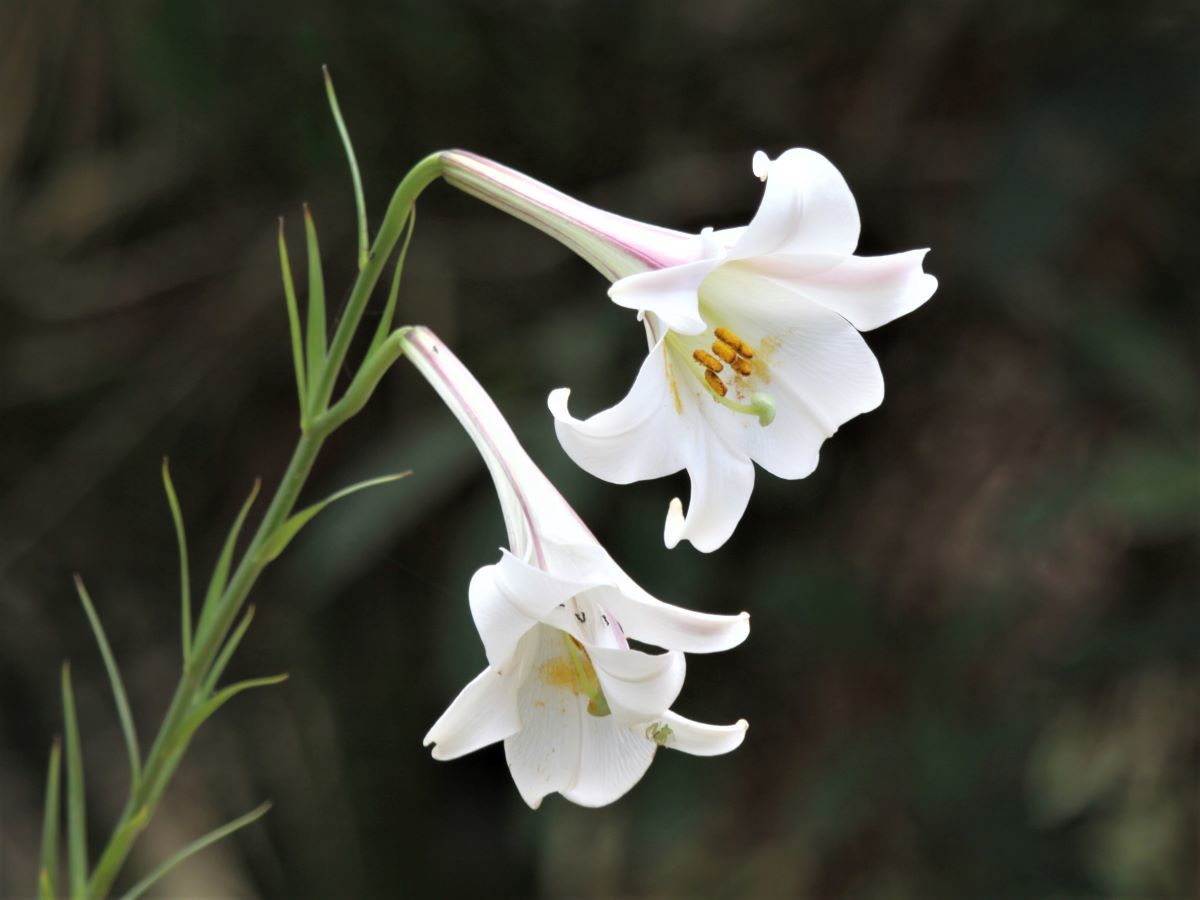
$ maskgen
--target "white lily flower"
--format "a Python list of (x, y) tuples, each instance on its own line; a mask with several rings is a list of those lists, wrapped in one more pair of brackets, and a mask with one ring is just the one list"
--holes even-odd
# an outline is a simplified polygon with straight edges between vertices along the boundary
[(663, 538), (669, 548), (686, 538), (700, 551), (714, 551), (730, 537), (747, 506), (754, 482), (754, 462), (785, 480), (807, 477), (817, 465), (820, 446), (844, 422), (881, 404), (884, 390), (878, 362), (858, 332), (874, 329), (920, 306), (936, 291), (936, 278), (923, 272), (924, 249), (877, 257), (855, 256), (861, 226), (855, 201), (843, 177), (825, 157), (808, 149), (791, 149), (772, 162), (761, 150), (753, 156), (753, 172), (767, 184), (760, 207), (748, 226), (696, 235), (663, 229), (597, 210), (491, 161), (457, 150), (443, 154), (443, 173), (447, 181), (547, 232), (587, 259), (613, 283), (608, 293), (616, 304), (636, 310), (645, 327), (650, 352), (626, 397), (613, 407), (580, 421), (568, 412), (569, 389), (558, 389), (548, 396), (559, 440), (573, 461), (595, 476), (620, 484), (665, 476), (686, 468), (692, 487), (686, 516), (678, 497), (670, 502)]
[[(498, 563), (478, 570), (469, 587), (470, 608), (487, 655), (488, 667), (463, 690), (424, 738), (436, 759), (452, 759), (503, 739), (509, 768), (523, 799), (534, 809), (553, 791), (584, 806), (600, 806), (618, 799), (642, 777), (660, 745), (703, 756), (731, 752), (742, 742), (748, 723), (717, 727), (692, 721), (669, 710), (681, 690), (685, 672), (684, 652), (712, 652), (736, 646), (749, 634), (748, 614), (726, 616), (697, 613), (657, 601), (620, 569), (524, 451), (497, 408), (473, 376), (428, 329), (415, 328), (407, 332), (405, 352), (462, 423), (489, 467), (501, 500), (510, 546)], [(667, 650), (655, 655), (630, 648), (626, 635)]]

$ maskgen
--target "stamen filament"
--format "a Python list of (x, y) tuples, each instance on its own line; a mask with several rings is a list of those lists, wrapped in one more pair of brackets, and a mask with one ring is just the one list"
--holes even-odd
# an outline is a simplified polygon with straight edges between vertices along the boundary
[[(717, 379), (714, 373), (708, 368), (693, 367), (689, 365), (683, 367), (688, 371), (702, 384), (715, 401), (736, 412), (756, 417), (764, 427), (772, 423), (775, 417), (776, 405), (772, 396), (765, 392), (753, 392), (750, 404), (740, 403), (730, 399), (722, 392), (712, 385), (712, 380), (725, 389), (724, 384)], [(686, 344), (672, 331), (665, 340), (686, 351)]]

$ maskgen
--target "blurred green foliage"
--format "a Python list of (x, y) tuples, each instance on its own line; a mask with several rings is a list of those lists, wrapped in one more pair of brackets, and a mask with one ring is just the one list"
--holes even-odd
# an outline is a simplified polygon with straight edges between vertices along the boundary
[(652, 592), (701, 609), (752, 612), (752, 638), (732, 654), (694, 659), (679, 711), (712, 721), (751, 720), (745, 747), (716, 761), (665, 753), (630, 797), (602, 811), (581, 810), (552, 797), (537, 814), (522, 806), (497, 748), (439, 765), (419, 745), (427, 727), (484, 660), (465, 605), (467, 580), (504, 539), (495, 497), (470, 445), (418, 378), (400, 368), (326, 454), (307, 503), (359, 478), (412, 467), (411, 479), (337, 504), (304, 531), (255, 593), (259, 614), (231, 674), (290, 671), (286, 685), (239, 699), (199, 743), (130, 865), (130, 883), (195, 835), (270, 796), (276, 806), (261, 822), (197, 856), (163, 882), (164, 894), (315, 896), (1195, 897), (1200, 891), (1200, 619), (1196, 235), (1200, 230), (1196, 11), (1173, 0), (1124, 5), (923, 0), (907, 4), (536, 2), (378, 3), (10, 0), (0, 5), (0, 753), (0, 896), (33, 890), (47, 746), (59, 731), (57, 669), (70, 656), (88, 769), (88, 826), (99, 836), (124, 794), (123, 742), (70, 573), (85, 573), (144, 734), (166, 704), (178, 644), (176, 546), (156, 473), (169, 453), (198, 570), (213, 563), (226, 524), (255, 476), (277, 478), (295, 436), (294, 385), (274, 243), (275, 215), (285, 213), (299, 260), (300, 200), (310, 202), (321, 230), (331, 308), (344, 302), (357, 254), (352, 193), (318, 68), (330, 64), (376, 216), (404, 170), (431, 149), (465, 145), (617, 212), (685, 229), (745, 222), (759, 195), (750, 153), (812, 145), (839, 164), (861, 203), (866, 254), (926, 246), (942, 287), (928, 307), (868, 337), (886, 372), (888, 401), (831, 439), (812, 478), (788, 484), (763, 475), (739, 534), (716, 556), (661, 548), (662, 515), (684, 480), (617, 488), (588, 479), (558, 450), (543, 400), (549, 388), (572, 385), (580, 412), (612, 404), (628, 386), (643, 348), (630, 314), (609, 304), (595, 273), (540, 235), (438, 185), (423, 196), (397, 319), (431, 324), (479, 374), (539, 461), (619, 561)]

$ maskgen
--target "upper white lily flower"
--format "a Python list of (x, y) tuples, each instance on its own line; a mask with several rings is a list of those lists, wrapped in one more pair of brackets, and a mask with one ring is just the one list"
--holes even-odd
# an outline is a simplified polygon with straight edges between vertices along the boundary
[[(686, 652), (710, 652), (737, 646), (749, 633), (748, 615), (724, 616), (696, 613), (663, 603), (646, 593), (613, 561), (521, 447), (502, 415), (477, 381), (429, 330), (417, 327), (407, 332), (405, 353), (438, 392), (474, 440), (496, 483), (511, 546), (496, 564), (479, 569), (469, 584), (470, 608), (486, 652), (488, 667), (465, 687), (424, 738), (436, 759), (452, 759), (503, 739), (509, 767), (522, 798), (534, 809), (552, 791), (587, 807), (610, 803), (628, 791), (643, 775), (660, 745), (703, 756), (724, 753), (739, 747), (748, 724), (713, 726), (691, 721), (669, 710), (683, 685)], [(630, 648), (625, 635), (667, 650), (655, 655)]]
[(582, 421), (568, 413), (568, 389), (553, 391), (548, 400), (561, 444), (576, 463), (599, 478), (622, 484), (687, 470), (692, 487), (686, 517), (679, 499), (671, 500), (663, 538), (669, 548), (685, 538), (701, 551), (713, 551), (729, 538), (746, 508), (754, 482), (754, 462), (781, 478), (802, 479), (816, 468), (821, 443), (850, 418), (879, 406), (885, 393), (878, 362), (858, 332), (876, 328), (920, 306), (936, 291), (936, 279), (922, 271), (925, 249), (878, 257), (855, 256), (861, 225), (855, 201), (843, 177), (826, 158), (810, 149), (791, 149), (772, 162), (761, 150), (753, 158), (753, 172), (767, 183), (761, 205), (748, 226), (696, 235), (663, 229), (597, 210), (488, 160), (457, 150), (443, 154), (443, 175), (451, 183), (532, 224), (571, 247), (614, 282), (608, 294), (619, 305), (638, 311), (651, 350), (626, 398), (613, 407)]

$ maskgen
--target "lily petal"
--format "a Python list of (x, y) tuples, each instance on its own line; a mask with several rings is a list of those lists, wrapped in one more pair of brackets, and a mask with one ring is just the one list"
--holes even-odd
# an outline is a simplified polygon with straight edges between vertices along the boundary
[(780, 252), (801, 253), (828, 252), (846, 254), (852, 253), (857, 244), (860, 231), (860, 219), (854, 198), (843, 176), (824, 155), (808, 149), (796, 148), (787, 151), (769, 164), (764, 195), (759, 208), (745, 232), (729, 253), (729, 259), (742, 259)]
[(431, 754), (436, 760), (454, 759), (517, 733), (523, 727), (517, 704), (519, 672), (501, 671), (489, 667), (467, 684), (425, 736), (423, 746), (435, 745)]
[(521, 683), (517, 696), (521, 729), (505, 739), (505, 754), (512, 777), (522, 797), (531, 808), (537, 809), (547, 794), (569, 790), (577, 781), (580, 770), (582, 725), (587, 699), (539, 675), (543, 666), (554, 663), (563, 653), (562, 637), (555, 630), (546, 626), (540, 626), (525, 639), (531, 644), (523, 650), (525, 656), (532, 659), (531, 673)]
[(749, 724), (743, 719), (732, 725), (721, 726), (702, 723), (688, 719), (668, 710), (662, 718), (663, 722), (672, 730), (664, 745), (669, 748), (700, 756), (714, 756), (730, 752), (741, 745)]
[(627, 792), (643, 777), (654, 757), (657, 747), (637, 728), (622, 727), (611, 716), (601, 718), (585, 715), (582, 719), (581, 757), (579, 776), (574, 786), (562, 792), (566, 799), (585, 807), (599, 807), (617, 800)]
[(525, 563), (506, 551), (502, 551), (502, 559), (498, 564), (481, 568), (472, 578), (469, 589), (469, 602), (475, 625), (483, 643), (489, 664), (499, 667), (512, 658), (522, 637), (540, 621), (545, 621), (554, 609), (591, 585), (557, 577)]
[[(555, 545), (550, 548), (550, 560), (554, 570), (564, 578), (594, 585), (582, 595), (606, 611), (619, 623), (622, 632), (644, 643), (685, 652), (715, 652), (729, 649), (742, 643), (749, 634), (749, 614), (723, 615), (697, 612), (661, 601), (642, 588), (596, 543), (573, 545)], [(588, 638), (580, 629), (576, 636), (590, 643), (595, 643), (594, 638)]]
[(685, 656), (676, 650), (659, 654), (650, 654), (635, 650), (598, 647), (587, 647), (588, 651), (613, 716), (619, 725), (635, 725), (662, 715), (678, 696), (682, 688), (686, 671)]
[(821, 443), (849, 419), (877, 407), (883, 401), (884, 385), (879, 363), (855, 327), (836, 312), (810, 301), (782, 283), (753, 275), (745, 267), (729, 265), (714, 272), (705, 284), (706, 297), (732, 326), (760, 341), (760, 357), (770, 373), (769, 389), (778, 406), (774, 423), (758, 429), (740, 421), (741, 446), (753, 459), (777, 477), (794, 478), (806, 477), (813, 469)]
[(707, 327), (699, 311), (698, 287), (710, 271), (719, 263), (720, 259), (704, 259), (691, 263), (634, 274), (615, 282), (608, 290), (609, 297), (618, 305), (641, 313), (652, 313), (670, 330), (685, 334), (703, 333)]
[(691, 486), (687, 512), (685, 517), (680, 499), (676, 498), (670, 502), (664, 530), (664, 541), (667, 548), (672, 548), (686, 538), (700, 552), (712, 552), (724, 544), (732, 534), (746, 509), (754, 484), (754, 467), (745, 454), (732, 450), (715, 434), (698, 433), (691, 441), (691, 451), (686, 464)]
[(749, 613), (743, 612), (733, 615), (719, 615), (696, 612), (662, 602), (642, 590), (627, 587), (623, 590), (609, 590), (600, 595), (604, 606), (609, 609), (621, 624), (625, 634), (645, 643), (687, 652), (709, 653), (729, 649), (742, 643), (749, 634)]
[(685, 431), (682, 418), (676, 411), (677, 389), (672, 385), (661, 341), (650, 352), (641, 367), (630, 391), (619, 403), (584, 420), (575, 419), (568, 411), (569, 389), (561, 388), (551, 392), (547, 404), (555, 420), (555, 431), (563, 448), (576, 464), (593, 475), (613, 483), (626, 484), (636, 481), (662, 477), (684, 468)]
[(923, 272), (923, 259), (929, 250), (920, 249), (897, 254), (873, 257), (845, 256), (833, 254), (778, 254), (741, 263), (768, 277), (776, 279), (808, 299), (840, 314), (861, 331), (870, 331), (912, 311), (927, 301), (937, 289), (937, 278)]

